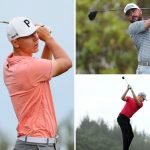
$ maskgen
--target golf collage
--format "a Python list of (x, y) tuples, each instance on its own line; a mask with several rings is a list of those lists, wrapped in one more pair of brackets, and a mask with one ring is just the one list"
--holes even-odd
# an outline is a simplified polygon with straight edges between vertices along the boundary
[(109, 0), (111, 1), (101, 0), (88, 0), (81, 1), (77, 0), (76, 5), (76, 65), (75, 88), (75, 120), (76, 142), (76, 150), (150, 150), (150, 130), (149, 126), (150, 102), (149, 104), (150, 92), (150, 43), (150, 2), (145, 0), (141, 1), (137, 0), (132, 1), (130, 0), (122, 1)]
[(150, 2), (147, 0), (109, 0), (73, 0), (51, 1), (47, 0), (43, 1), (30, 0), (22, 1), (16, 0), (10, 1), (6, 0), (2, 2), (0, 12), (1, 16), (0, 21), (0, 44), (1, 48), (0, 55), (0, 98), (1, 102), (0, 109), (0, 150), (150, 150), (150, 123), (149, 119), (150, 109)]

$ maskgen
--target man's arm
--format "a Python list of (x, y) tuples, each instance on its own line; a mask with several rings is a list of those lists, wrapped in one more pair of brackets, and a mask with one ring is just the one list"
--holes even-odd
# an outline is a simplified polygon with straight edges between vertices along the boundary
[(40, 27), (37, 31), (37, 33), (39, 37), (39, 39), (45, 42), (46, 47), (45, 47), (43, 52), (42, 57), (48, 59), (52, 52), (53, 57), (54, 55), (54, 60), (52, 60), (52, 67), (53, 65), (52, 73), (52, 77), (54, 77), (63, 73), (69, 69), (70, 67), (71, 69), (72, 64), (71, 60), (67, 54), (59, 45), (50, 34), (47, 28), (43, 27)]
[(146, 30), (147, 30), (145, 26), (145, 21), (143, 20), (139, 21), (137, 21), (133, 23), (130, 24), (128, 30), (131, 37), (136, 35), (137, 34), (138, 34)]
[(46, 44), (45, 44), (42, 54), (41, 58), (46, 59), (47, 59), (51, 60), (52, 58), (52, 52), (51, 51)]
[(122, 100), (125, 101), (126, 101), (126, 96), (130, 88), (130, 85), (128, 85), (126, 90), (121, 97)]
[(131, 87), (131, 92), (135, 101), (136, 101), (137, 106), (140, 107), (140, 102), (137, 98), (137, 97), (134, 92), (132, 88)]
[(144, 24), (146, 29), (150, 28), (150, 19), (148, 19), (144, 21)]
[(49, 46), (49, 50), (50, 48), (54, 57), (54, 60), (52, 62), (53, 69), (52, 70), (52, 75), (53, 77), (61, 74), (68, 70), (70, 67), (71, 69), (72, 63), (70, 59), (66, 53), (65, 52), (54, 39), (55, 38), (51, 37), (46, 41), (48, 48)]

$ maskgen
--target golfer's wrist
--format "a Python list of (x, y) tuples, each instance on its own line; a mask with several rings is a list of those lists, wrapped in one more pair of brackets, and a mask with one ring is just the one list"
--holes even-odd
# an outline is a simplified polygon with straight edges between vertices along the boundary
[(53, 43), (54, 42), (54, 38), (50, 35), (45, 38), (45, 43)]

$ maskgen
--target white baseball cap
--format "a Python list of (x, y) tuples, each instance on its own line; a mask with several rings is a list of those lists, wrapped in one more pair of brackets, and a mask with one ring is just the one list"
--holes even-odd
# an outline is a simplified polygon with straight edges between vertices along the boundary
[(141, 92), (137, 94), (143, 98), (143, 100), (146, 100), (146, 94), (144, 92)]
[(139, 6), (138, 6), (134, 3), (129, 3), (125, 6), (124, 11), (125, 16), (127, 12), (127, 11), (131, 9), (138, 8), (136, 9), (140, 9)]
[(28, 36), (34, 33), (39, 27), (40, 26), (35, 26), (30, 19), (29, 19), (25, 17), (16, 17), (14, 18), (9, 22), (7, 30), (7, 36), (9, 40), (10, 41), (11, 41), (18, 38)]

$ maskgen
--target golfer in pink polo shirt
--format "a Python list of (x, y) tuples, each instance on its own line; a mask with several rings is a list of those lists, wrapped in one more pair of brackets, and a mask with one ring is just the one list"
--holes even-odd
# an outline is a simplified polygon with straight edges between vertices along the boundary
[[(13, 52), (9, 55), (4, 66), (4, 81), (8, 89), (12, 102), (18, 121), (17, 131), (18, 133), (18, 138), (15, 146), (15, 150), (22, 150), (27, 149), (34, 150), (38, 150), (42, 147), (42, 150), (53, 150), (57, 148), (57, 126), (55, 113), (49, 81), (54, 77), (59, 75), (65, 72), (72, 66), (72, 62), (66, 53), (57, 43), (51, 35), (47, 28), (43, 26), (35, 26), (29, 18), (23, 17), (16, 17), (11, 20), (8, 26), (7, 33), (8, 38), (11, 43), (13, 48)], [(31, 54), (38, 52), (39, 40), (43, 41), (45, 44), (41, 58), (33, 58)], [(54, 59), (52, 60), (50, 55), (53, 55)]]

